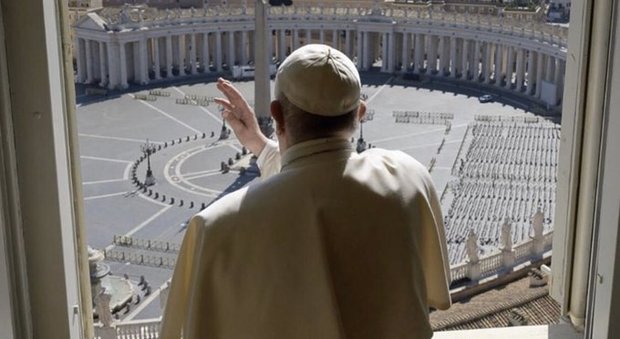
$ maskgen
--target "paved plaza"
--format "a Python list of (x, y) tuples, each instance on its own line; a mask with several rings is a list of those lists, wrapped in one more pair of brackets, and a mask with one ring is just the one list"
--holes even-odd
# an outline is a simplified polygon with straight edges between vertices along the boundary
[[(219, 140), (222, 121), (216, 105), (197, 105), (199, 99), (219, 96), (213, 80), (189, 85), (174, 85), (158, 87), (155, 92), (145, 89), (94, 100), (84, 97), (78, 97), (78, 124), (88, 245), (109, 251), (112, 274), (127, 275), (136, 283), (143, 274), (154, 291), (122, 316), (126, 320), (157, 317), (161, 313), (157, 289), (171, 276), (174, 257), (182, 240), (187, 220), (202, 208), (224, 194), (261, 181), (255, 171), (238, 172), (234, 167), (225, 173), (221, 171), (222, 162), (236, 161), (237, 154), (243, 153), (242, 147), (233, 136), (226, 140)], [(369, 110), (374, 113), (373, 119), (363, 124), (363, 138), (372, 146), (403, 151), (429, 167), (439, 195), (455, 180), (453, 169), (468, 128), (475, 116), (532, 117), (533, 113), (498, 102), (478, 103), (480, 92), (466, 91), (471, 95), (457, 94), (428, 86), (419, 87), (388, 75), (368, 73), (362, 75)], [(157, 184), (142, 190), (132, 182), (133, 169), (139, 181), (144, 182), (147, 164), (140, 149), (147, 139), (157, 148), (150, 161)], [(253, 81), (235, 83), (249, 101), (253, 101)], [(395, 117), (404, 112), (418, 112), (417, 118), (406, 121)], [(159, 94), (142, 101), (150, 92)], [(185, 97), (194, 98), (183, 104)], [(444, 202), (444, 214), (449, 206)], [(126, 242), (130, 237), (134, 243)]]

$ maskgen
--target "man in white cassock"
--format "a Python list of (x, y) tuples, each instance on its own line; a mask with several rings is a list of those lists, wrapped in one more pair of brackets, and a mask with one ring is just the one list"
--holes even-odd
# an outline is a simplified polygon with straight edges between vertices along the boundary
[(227, 195), (193, 217), (188, 227), (177, 262), (162, 323), (161, 338), (216, 339), (330, 339), (345, 338), (356, 339), (431, 338), (432, 332), (428, 317), (430, 308), (445, 309), (450, 306), (448, 259), (440, 203), (426, 167), (402, 152), (374, 148), (357, 155), (349, 142), (366, 110), (365, 103), (360, 100), (360, 77), (352, 61), (339, 51), (325, 45), (310, 44), (295, 51), (281, 64), (275, 79), (275, 99), (271, 104), (271, 113), (276, 125), (277, 144), (261, 134), (254, 113), (240, 93), (227, 80), (219, 79), (217, 86), (226, 98), (216, 100), (224, 107), (223, 116), (242, 144), (255, 154), (263, 178), (262, 182)]

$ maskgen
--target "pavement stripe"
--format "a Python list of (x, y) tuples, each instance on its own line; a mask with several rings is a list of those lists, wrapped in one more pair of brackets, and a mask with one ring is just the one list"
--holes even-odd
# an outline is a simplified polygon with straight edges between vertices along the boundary
[(85, 185), (102, 184), (107, 183), (120, 182), (125, 181), (128, 179), (126, 178), (121, 178), (117, 179), (113, 179), (94, 181), (84, 182), (81, 184)]
[(124, 195), (128, 192), (125, 191), (123, 192), (121, 192), (109, 194), (95, 196), (85, 197), (84, 199), (85, 201), (99, 199)]
[(133, 162), (132, 161), (116, 159), (107, 158), (90, 156), (85, 156), (83, 155), (79, 157), (82, 159), (95, 160), (96, 160), (113, 162), (129, 164), (133, 164)]
[(209, 173), (204, 173), (191, 176), (184, 175), (183, 177), (184, 181), (193, 180), (197, 179), (211, 176), (220, 175), (222, 171), (218, 170), (214, 170)]
[(130, 178), (130, 172), (133, 165), (133, 163), (127, 165), (123, 174), (123, 177), (125, 180), (129, 180)]
[[(146, 106), (154, 110), (167, 117), (197, 134), (202, 134), (203, 132), (198, 130), (178, 119), (169, 114), (162, 110), (142, 100), (137, 100), (137, 101)], [(134, 98), (134, 94), (127, 94), (131, 97)]]
[[(107, 136), (88, 134), (82, 133), (77, 134), (81, 137), (85, 137), (103, 139), (109, 140), (124, 141), (140, 143), (145, 143), (145, 140), (141, 139), (130, 138), (120, 137)], [(155, 141), (149, 140), (150, 143), (157, 144), (163, 144), (164, 142)]]
[(161, 286), (155, 291), (151, 293), (148, 297), (143, 300), (138, 307), (137, 307), (130, 313), (125, 317), (124, 316), (123, 321), (128, 321), (132, 320), (136, 316), (145, 308), (159, 296), (162, 288), (166, 283), (165, 283)]
[(158, 217), (172, 207), (174, 206), (172, 205), (167, 205), (160, 210), (154, 214), (149, 218), (124, 235), (128, 237), (131, 236), (137, 232), (139, 231)]
[(371, 97), (366, 101), (367, 104), (371, 102), (393, 79), (393, 77), (390, 77)]

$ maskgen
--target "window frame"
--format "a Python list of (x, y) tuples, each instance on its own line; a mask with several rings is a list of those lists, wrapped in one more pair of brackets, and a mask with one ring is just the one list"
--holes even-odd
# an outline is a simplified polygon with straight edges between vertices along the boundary
[[(14, 336), (29, 338), (38, 333), (46, 333), (48, 338), (92, 338), (92, 315), (83, 228), (81, 182), (79, 167), (73, 86), (69, 54), (65, 1), (22, 1), (0, 0), (0, 37), (0, 117), (2, 121), (0, 155), (0, 225), (0, 254), (6, 254), (7, 261), (0, 262), (0, 300), (6, 297), (5, 288), (15, 292), (10, 303), (0, 306), (0, 312), (9, 312)], [(590, 37), (593, 33), (592, 20), (595, 10), (602, 11), (598, 5), (612, 0), (586, 0), (576, 3), (571, 13), (571, 26), (576, 25), (569, 36), (569, 45), (579, 45), (579, 49), (567, 58), (567, 72), (562, 127), (562, 150), (559, 157), (564, 171), (559, 173), (556, 224), (554, 231), (554, 255), (552, 295), (560, 301), (566, 314), (571, 298), (571, 277), (575, 274), (574, 267), (577, 209), (582, 201), (578, 194), (585, 189), (579, 182), (585, 172), (580, 168), (586, 125), (586, 100), (593, 94), (595, 104), (603, 106), (602, 95), (606, 94), (606, 126), (618, 126), (618, 114), (612, 115), (611, 108), (619, 104), (620, 96), (614, 98), (611, 94), (618, 86), (618, 73), (601, 88), (589, 90), (587, 79), (595, 73), (587, 63), (614, 52), (609, 46), (597, 55), (590, 55), (592, 46), (601, 49)], [(608, 170), (618, 163), (618, 158), (607, 142), (618, 139), (613, 133), (601, 132), (603, 126), (601, 118), (601, 126), (591, 130), (608, 141), (602, 143), (601, 165), (586, 171), (597, 186), (586, 193), (597, 196), (596, 216), (592, 210), (591, 221), (598, 236), (594, 254), (586, 251), (599, 271), (592, 270), (590, 277), (603, 270), (620, 271), (619, 263), (609, 253), (618, 253), (617, 229), (607, 227), (598, 229), (596, 225), (617, 221), (617, 211), (607, 208), (615, 196), (611, 190), (620, 178)], [(618, 303), (620, 287), (602, 283), (587, 296), (591, 306), (587, 314), (590, 324), (600, 323), (596, 332), (586, 332), (586, 338), (593, 333), (611, 335), (614, 323), (603, 319), (620, 310)], [(46, 297), (39, 292), (39, 280), (53, 285), (56, 297)], [(62, 275), (50, 275), (47, 265), (60, 263)], [(617, 5), (614, 11), (607, 11), (610, 22), (616, 25), (619, 17)], [(56, 318), (36, 309), (33, 305), (57, 312)], [(620, 67), (620, 52), (613, 54), (613, 66)], [(44, 243), (53, 251), (25, 245)], [(602, 69), (606, 72), (612, 68), (605, 63)], [(66, 309), (57, 306), (59, 302), (67, 305)], [(42, 100), (32, 100), (32, 93)], [(66, 320), (53, 322), (46, 318)], [(48, 180), (52, 171), (53, 183)], [(32, 86), (36, 79), (40, 84)], [(35, 144), (29, 138), (39, 141)]]
[(69, 46), (66, 39), (65, 1), (21, 1), (1, 0), (0, 5), (3, 24), (0, 28), (2, 55), (0, 66), (4, 71), (0, 80), (2, 89), (0, 118), (2, 122), (0, 153), (3, 166), (0, 170), (0, 179), (4, 185), (0, 191), (3, 239), (2, 258), (6, 258), (9, 291), (12, 296), (7, 308), (12, 315), (9, 335), (20, 338), (44, 337), (49, 338), (92, 338), (92, 315), (89, 286), (83, 284), (89, 280), (86, 248), (82, 245), (81, 228), (81, 181), (79, 173), (79, 163), (73, 155), (78, 153), (75, 132), (74, 100), (72, 74), (65, 57)]

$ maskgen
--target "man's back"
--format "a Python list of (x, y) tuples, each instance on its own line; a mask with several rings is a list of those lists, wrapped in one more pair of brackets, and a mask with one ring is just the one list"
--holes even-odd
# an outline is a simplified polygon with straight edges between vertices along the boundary
[(185, 249), (179, 258), (175, 279), (182, 279), (189, 288), (172, 290), (168, 307), (174, 307), (176, 315), (168, 315), (164, 322), (166, 328), (184, 327), (185, 338), (427, 338), (432, 335), (428, 322), (428, 307), (445, 308), (450, 304), (447, 288), (445, 246), (438, 202), (427, 171), (418, 162), (402, 153), (373, 149), (360, 155), (353, 153), (347, 139), (321, 139), (295, 145), (284, 155), (281, 173), (252, 188), (233, 193), (217, 202), (193, 219), (184, 242)]

